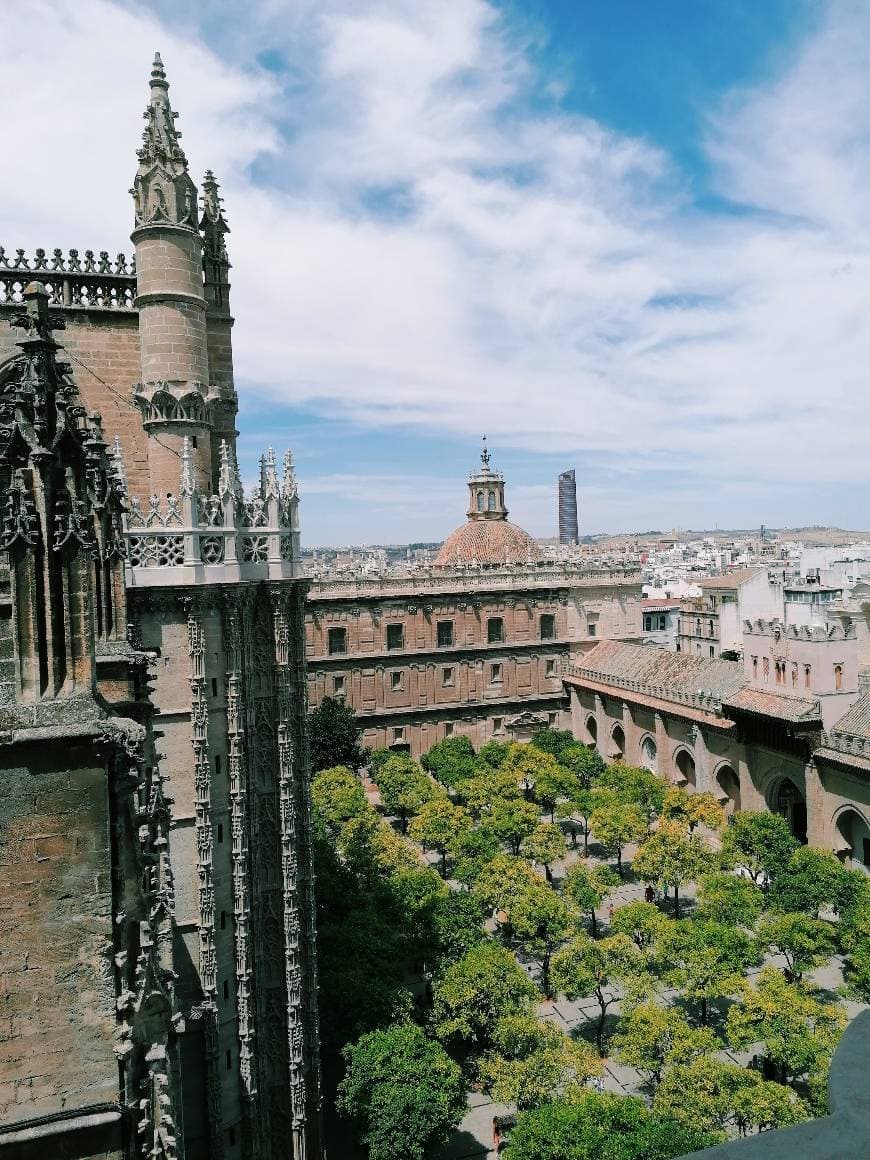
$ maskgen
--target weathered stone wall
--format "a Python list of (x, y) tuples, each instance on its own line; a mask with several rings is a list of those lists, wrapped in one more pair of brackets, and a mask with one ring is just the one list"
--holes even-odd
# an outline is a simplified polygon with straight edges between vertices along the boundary
[(65, 739), (62, 744), (35, 743), (1, 751), (3, 811), (0, 843), (0, 1124), (118, 1101), (118, 1067), (113, 1051), (116, 1022), (113, 968), (110, 827), (106, 768), (95, 763), (93, 745)]
[[(131, 312), (65, 309), (54, 312), (62, 315), (67, 327), (58, 336), (72, 365), (77, 387), (86, 409), (102, 414), (104, 431), (110, 444), (118, 434), (123, 446), (125, 471), (131, 494), (148, 495), (147, 437), (142, 425), (141, 415), (134, 405), (132, 387), (140, 378), (138, 314)], [(15, 341), (22, 336), (8, 325), (10, 317), (20, 311), (20, 306), (0, 305), (0, 362), (16, 352)], [(173, 490), (177, 490), (178, 469), (176, 460), (176, 480)]]

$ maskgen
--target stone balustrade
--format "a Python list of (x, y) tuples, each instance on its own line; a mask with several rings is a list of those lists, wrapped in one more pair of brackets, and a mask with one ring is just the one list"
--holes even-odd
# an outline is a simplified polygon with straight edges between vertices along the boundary
[(640, 573), (632, 570), (584, 568), (569, 564), (548, 566), (522, 565), (483, 569), (471, 567), (439, 568), (424, 567), (399, 575), (377, 574), (366, 576), (311, 576), (311, 598), (334, 598), (407, 596), (454, 591), (517, 591), (523, 589), (569, 588), (619, 584), (632, 585), (641, 583)]
[(36, 277), (44, 285), (49, 296), (49, 305), (53, 307), (124, 311), (133, 311), (136, 294), (136, 268), (135, 257), (129, 260), (120, 252), (113, 261), (106, 250), (97, 254), (87, 249), (82, 256), (77, 249), (70, 249), (66, 257), (61, 249), (55, 249), (50, 257), (44, 249), (37, 249), (33, 258), (27, 257), (23, 249), (17, 249), (14, 259), (0, 245), (0, 306), (21, 304), (25, 286)]
[(722, 711), (722, 700), (714, 695), (699, 691), (691, 693), (677, 689), (670, 685), (665, 686), (645, 683), (600, 672), (599, 670), (578, 665), (564, 665), (563, 675), (605, 684), (631, 692), (721, 715)]

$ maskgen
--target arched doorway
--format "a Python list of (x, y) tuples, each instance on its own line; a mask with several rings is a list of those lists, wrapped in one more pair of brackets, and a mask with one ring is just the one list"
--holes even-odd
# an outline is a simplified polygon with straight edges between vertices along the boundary
[(775, 788), (772, 805), (775, 812), (786, 818), (789, 824), (793, 836), (802, 844), (807, 844), (807, 809), (805, 800), (800, 790), (790, 778), (783, 778)]
[(718, 796), (727, 816), (730, 816), (741, 808), (741, 798), (739, 778), (730, 765), (723, 765), (717, 770), (716, 779), (720, 792)]
[(621, 725), (617, 724), (613, 727), (611, 734), (612, 742), (612, 756), (618, 760), (622, 760), (625, 752), (625, 736), (624, 731)]
[(641, 747), (641, 762), (642, 766), (651, 772), (657, 772), (658, 757), (656, 744), (652, 737), (648, 736), (644, 738)]
[(587, 734), (589, 739), (588, 743), (591, 747), (595, 747), (597, 743), (597, 722), (595, 717), (590, 714), (586, 720), (586, 724)]
[(677, 782), (682, 785), (688, 785), (693, 788), (696, 786), (696, 768), (694, 759), (690, 753), (684, 749), (680, 749), (676, 755), (675, 760), (675, 765), (677, 772)]
[(870, 827), (862, 815), (855, 809), (845, 809), (836, 817), (836, 835), (837, 841), (836, 852), (854, 868), (870, 872)]

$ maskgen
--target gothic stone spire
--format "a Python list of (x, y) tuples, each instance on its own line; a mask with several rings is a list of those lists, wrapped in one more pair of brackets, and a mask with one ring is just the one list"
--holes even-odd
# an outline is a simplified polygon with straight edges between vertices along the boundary
[(169, 87), (161, 59), (157, 52), (152, 67), (149, 104), (143, 115), (146, 122), (142, 145), (137, 152), (139, 165), (131, 192), (135, 200), (135, 226), (166, 223), (197, 229), (196, 207), (197, 190), (187, 170), (187, 160), (179, 142), (181, 134), (175, 127), (176, 116), (171, 107), (168, 94)]

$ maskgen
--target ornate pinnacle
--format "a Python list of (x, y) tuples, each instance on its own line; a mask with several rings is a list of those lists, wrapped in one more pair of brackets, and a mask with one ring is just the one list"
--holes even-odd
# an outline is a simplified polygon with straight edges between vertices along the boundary
[(182, 447), (181, 462), (180, 495), (184, 497), (192, 496), (194, 491), (194, 480), (192, 466), (191, 445), (189, 437), (185, 435), (183, 441)]
[(219, 195), (219, 186), (210, 168), (205, 174), (202, 184), (202, 194), (201, 198), (202, 210), (199, 227), (204, 237), (206, 253), (212, 260), (227, 262), (227, 254), (224, 237), (230, 230), (223, 211), (223, 199)]
[(280, 489), (276, 466), (276, 460), (273, 448), (269, 447), (266, 457), (261, 458), (261, 489), (264, 499), (270, 497), (279, 498)]
[(288, 448), (285, 452), (283, 460), (283, 474), (282, 497), (285, 499), (292, 499), (297, 497), (298, 493), (298, 485), (293, 458), (292, 450)]
[(243, 491), (233, 448), (226, 439), (221, 439), (219, 456), (220, 460), (218, 493), (222, 501), (232, 498), (243, 499)]
[(168, 94), (169, 87), (161, 58), (157, 52), (152, 66), (149, 103), (143, 115), (146, 122), (141, 146), (138, 152), (139, 166), (132, 191), (135, 203), (136, 226), (154, 223), (178, 224), (196, 228), (196, 189), (187, 171), (187, 160), (179, 143), (181, 136), (175, 125), (176, 116), (171, 107)]
[(488, 471), (489, 468), (490, 456), (486, 441), (486, 436), (485, 433), (482, 437), (483, 446), (481, 456), (481, 461), (484, 471)]
[(119, 489), (122, 493), (126, 493), (127, 488), (127, 484), (123, 461), (123, 455), (120, 437), (116, 434), (114, 438), (111, 454), (114, 465), (115, 475)]

